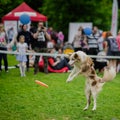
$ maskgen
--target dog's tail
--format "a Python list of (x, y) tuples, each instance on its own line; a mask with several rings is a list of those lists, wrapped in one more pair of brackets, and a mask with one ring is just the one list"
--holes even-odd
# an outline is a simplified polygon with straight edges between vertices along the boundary
[(116, 71), (114, 67), (108, 67), (106, 68), (105, 68), (103, 77), (101, 82), (105, 82), (113, 80), (116, 76)]

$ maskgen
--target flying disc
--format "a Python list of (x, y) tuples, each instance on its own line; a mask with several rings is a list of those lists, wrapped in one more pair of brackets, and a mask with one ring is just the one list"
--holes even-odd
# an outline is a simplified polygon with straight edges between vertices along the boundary
[(48, 88), (48, 85), (38, 80), (35, 80), (36, 83), (40, 85)]

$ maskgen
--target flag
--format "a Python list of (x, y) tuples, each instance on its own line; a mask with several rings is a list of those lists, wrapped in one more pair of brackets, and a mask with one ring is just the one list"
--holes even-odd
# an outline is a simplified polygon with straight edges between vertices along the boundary
[(113, 0), (112, 13), (112, 18), (111, 29), (111, 33), (112, 33), (115, 38), (117, 34), (117, 30), (118, 20), (118, 4), (117, 0)]

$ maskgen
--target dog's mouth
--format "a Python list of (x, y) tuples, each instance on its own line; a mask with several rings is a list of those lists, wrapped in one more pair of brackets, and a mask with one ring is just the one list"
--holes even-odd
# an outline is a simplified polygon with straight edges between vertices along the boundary
[(73, 66), (75, 64), (76, 60), (74, 61), (69, 61), (69, 65)]
[(73, 66), (74, 65), (74, 61), (73, 63), (69, 63), (70, 66)]

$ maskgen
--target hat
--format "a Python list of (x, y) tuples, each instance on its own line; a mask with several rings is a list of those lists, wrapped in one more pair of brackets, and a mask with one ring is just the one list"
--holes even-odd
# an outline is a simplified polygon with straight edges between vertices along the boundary
[(106, 38), (106, 33), (108, 32), (105, 31), (103, 32), (102, 33), (102, 37), (105, 38)]

